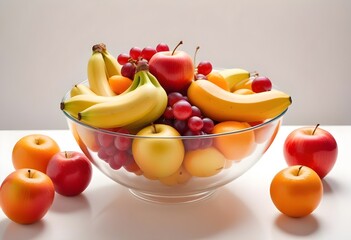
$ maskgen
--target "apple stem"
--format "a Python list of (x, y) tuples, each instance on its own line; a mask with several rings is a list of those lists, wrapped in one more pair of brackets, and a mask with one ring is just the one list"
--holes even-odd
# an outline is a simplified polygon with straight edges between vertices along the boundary
[(196, 66), (196, 56), (198, 51), (200, 47), (198, 46), (197, 45), (194, 55), (194, 57), (193, 61), (195, 66)]
[(298, 170), (297, 175), (298, 176), (299, 176), (300, 170), (301, 170), (303, 166), (301, 165)]
[(171, 56), (172, 54), (173, 56), (175, 52), (178, 47), (182, 44), (183, 44), (183, 41), (180, 41), (176, 46), (172, 52)]
[(35, 144), (38, 145), (40, 144), (40, 139), (39, 138), (35, 138)]
[(156, 125), (153, 123), (152, 122), (152, 126), (155, 134), (156, 133), (157, 133)]
[(316, 131), (320, 124), (317, 124), (312, 133), (312, 135), (314, 135)]
[(68, 158), (68, 154), (66, 150), (64, 153), (65, 153), (65, 158)]
[(31, 171), (32, 170), (28, 169), (28, 177), (31, 178)]

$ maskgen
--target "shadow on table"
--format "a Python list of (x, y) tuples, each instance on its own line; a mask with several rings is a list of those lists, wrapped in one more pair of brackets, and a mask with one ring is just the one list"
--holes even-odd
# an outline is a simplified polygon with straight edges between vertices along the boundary
[[(114, 183), (96, 188), (92, 191), (88, 191), (82, 195), (70, 198), (57, 195), (53, 205), (46, 216), (40, 221), (29, 226), (17, 224), (8, 219), (0, 220), (0, 239), (6, 240), (35, 239), (43, 239), (42, 232), (46, 232), (45, 236), (51, 232), (51, 239), (62, 239), (61, 232), (65, 234), (65, 240), (74, 239), (154, 239), (189, 239), (220, 238), (230, 233), (241, 239), (254, 239), (261, 234), (264, 230), (255, 214), (246, 203), (239, 198), (240, 194), (223, 187), (215, 192), (211, 197), (194, 203), (176, 204), (161, 204), (151, 203), (141, 200), (130, 193), (128, 189)], [(54, 223), (49, 221), (55, 219)]]
[(323, 192), (326, 194), (331, 194), (339, 190), (340, 186), (339, 186), (337, 181), (334, 180), (336, 179), (330, 178), (326, 177), (328, 178), (326, 178), (322, 180), (323, 188)]
[(297, 236), (307, 236), (312, 234), (318, 230), (319, 228), (319, 223), (317, 219), (312, 214), (302, 218), (295, 218), (289, 217), (283, 214), (280, 214), (275, 220), (275, 225), (282, 231), (290, 235)]
[(1, 221), (0, 222), (0, 239), (5, 240), (22, 240), (20, 239), (32, 240), (37, 239), (38, 235), (42, 232), (45, 227), (46, 223), (45, 224), (45, 219), (43, 219), (33, 224), (29, 225), (23, 225), (12, 222), (11, 220), (6, 218)]
[[(79, 237), (85, 229), (84, 227), (90, 225), (91, 217), (91, 207), (87, 197), (83, 194), (72, 197), (67, 197), (57, 194), (56, 195), (53, 204), (45, 216), (39, 221), (33, 224), (27, 225), (23, 225), (13, 222), (9, 219), (5, 219), (0, 222), (0, 240), (20, 240), (24, 239), (28, 240), (35, 239), (40, 239), (40, 233), (54, 225), (50, 222), (51, 216), (55, 215), (56, 221), (55, 231), (60, 232), (60, 229), (68, 228), (72, 226), (77, 226), (71, 229), (68, 235), (71, 239), (79, 239)], [(59, 236), (52, 236), (52, 239), (63, 239)], [(85, 226), (81, 228), (78, 226)]]
[[(224, 187), (216, 191), (214, 195), (207, 199), (192, 203), (176, 204), (159, 204), (146, 202), (135, 197), (126, 189), (119, 190), (117, 194), (113, 194), (113, 186), (99, 188), (94, 192), (100, 196), (104, 195), (105, 203), (101, 204), (101, 209), (96, 212), (92, 218), (91, 231), (90, 236), (98, 237), (101, 239), (170, 239), (199, 239), (215, 237), (227, 231), (238, 233), (236, 236), (248, 236), (257, 234), (256, 230), (260, 228), (260, 225), (254, 214), (242, 200), (232, 192)], [(255, 231), (251, 231), (254, 227)]]

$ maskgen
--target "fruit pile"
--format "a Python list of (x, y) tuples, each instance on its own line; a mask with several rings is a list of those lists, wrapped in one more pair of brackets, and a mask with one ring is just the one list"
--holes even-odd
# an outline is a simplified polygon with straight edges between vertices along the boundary
[[(214, 175), (224, 168), (226, 160), (240, 160), (252, 153), (256, 143), (260, 143), (259, 128), (254, 135), (253, 131), (226, 138), (213, 138), (207, 136), (245, 129), (264, 122), (277, 116), (286, 110), (291, 103), (291, 98), (288, 94), (272, 88), (272, 83), (268, 78), (237, 68), (216, 71), (209, 61), (201, 61), (196, 65), (196, 50), (194, 60), (186, 52), (177, 50), (182, 43), (181, 41), (171, 52), (167, 44), (161, 43), (154, 48), (150, 47), (140, 48), (134, 47), (127, 53), (123, 53), (115, 57), (110, 54), (104, 44), (95, 44), (92, 49), (93, 53), (88, 62), (88, 84), (80, 83), (71, 88), (70, 96), (60, 103), (61, 109), (80, 122), (92, 127), (121, 133), (118, 137), (105, 131), (96, 133), (93, 141), (83, 143), (116, 171), (123, 167), (129, 171), (155, 179), (163, 180), (175, 174), (186, 176), (185, 172), (198, 177), (208, 177)], [(163, 160), (157, 161), (152, 151), (154, 144), (159, 148), (167, 141), (163, 139), (157, 143), (151, 143), (143, 138), (132, 138), (136, 136), (163, 137), (185, 136), (168, 143), (167, 154), (163, 154)], [(204, 154), (218, 160), (207, 164), (207, 169), (202, 169), (205, 165)]]

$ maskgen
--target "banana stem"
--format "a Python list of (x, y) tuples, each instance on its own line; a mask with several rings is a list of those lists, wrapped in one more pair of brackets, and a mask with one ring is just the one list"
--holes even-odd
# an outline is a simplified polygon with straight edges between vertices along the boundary
[(147, 71), (149, 70), (149, 66), (147, 62), (145, 61), (139, 60), (141, 61), (138, 61), (136, 68), (136, 73), (140, 71)]
[(102, 53), (103, 51), (103, 46), (102, 48), (101, 44), (97, 44), (93, 45), (92, 49), (93, 53), (97, 52)]

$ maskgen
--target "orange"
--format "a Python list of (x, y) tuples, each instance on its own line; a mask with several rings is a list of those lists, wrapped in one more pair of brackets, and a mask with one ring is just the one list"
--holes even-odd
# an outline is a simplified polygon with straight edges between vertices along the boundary
[(228, 82), (226, 81), (224, 77), (217, 72), (213, 72), (213, 71), (206, 76), (207, 80), (215, 84), (225, 90), (230, 91)]
[[(256, 146), (255, 140), (255, 136), (253, 131), (246, 131), (248, 132), (237, 133), (220, 136), (214, 138), (214, 146), (222, 152), (227, 159), (232, 160), (240, 160), (245, 157), (246, 157), (252, 153)], [(232, 121), (225, 121), (219, 123), (214, 126), (213, 133), (216, 134), (230, 132), (234, 131), (241, 130), (251, 127), (248, 123), (244, 122)]]
[(98, 152), (100, 148), (100, 146), (97, 137), (97, 132), (94, 131), (94, 130), (86, 128), (85, 126), (80, 125), (76, 124), (78, 125), (75, 125), (75, 133), (79, 138), (81, 140), (79, 143), (81, 148), (86, 148), (94, 152)]
[(118, 95), (122, 93), (127, 89), (128, 89), (130, 85), (131, 85), (133, 81), (130, 79), (121, 75), (113, 75), (108, 79), (110, 87), (111, 87), (112, 91)]
[(46, 174), (46, 169), (49, 161), (51, 157), (60, 151), (60, 148), (56, 141), (50, 137), (42, 134), (30, 134), (32, 135), (27, 135), (18, 140), (15, 145), (12, 151), (12, 159), (13, 165), (15, 169), (26, 168), (30, 168), (38, 170)]
[(294, 165), (296, 166), (287, 167), (276, 174), (273, 179), (270, 186), (270, 193), (272, 201), (278, 210), (284, 214), (291, 217), (303, 217), (308, 215), (314, 211), (318, 206), (322, 198), (323, 192), (323, 187), (321, 179), (315, 171), (308, 167), (299, 165)]

